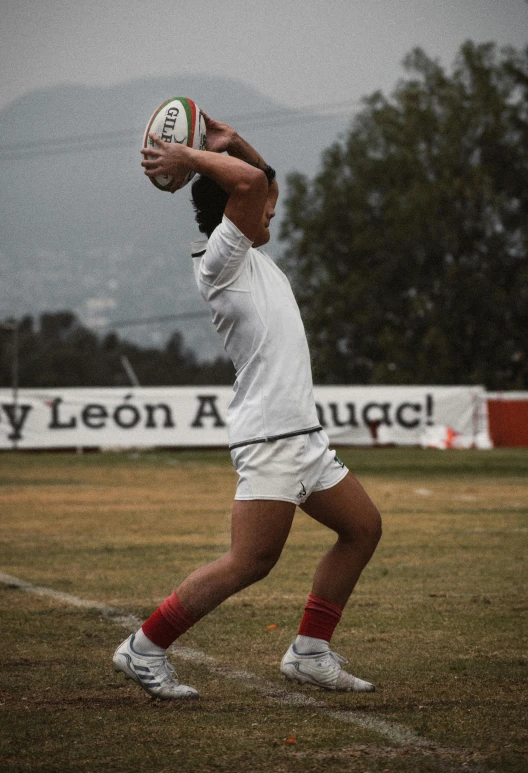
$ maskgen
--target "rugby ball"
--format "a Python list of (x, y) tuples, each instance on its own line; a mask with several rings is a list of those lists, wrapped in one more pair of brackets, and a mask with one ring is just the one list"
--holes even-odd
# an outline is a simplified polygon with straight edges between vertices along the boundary
[[(143, 138), (143, 148), (153, 147), (155, 144), (149, 136), (151, 132), (157, 134), (163, 141), (184, 144), (195, 149), (205, 150), (206, 144), (206, 128), (204, 119), (199, 108), (192, 100), (182, 97), (174, 97), (164, 102), (155, 110), (148, 123)], [(176, 178), (163, 175), (155, 177), (150, 177), (151, 182), (159, 189), (165, 191), (170, 191)], [(190, 171), (177, 187), (181, 188), (193, 178), (194, 172)]]

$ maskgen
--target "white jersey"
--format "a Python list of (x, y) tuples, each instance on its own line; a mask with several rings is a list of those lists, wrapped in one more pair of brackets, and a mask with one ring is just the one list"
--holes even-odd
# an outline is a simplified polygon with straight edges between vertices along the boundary
[(310, 357), (303, 323), (288, 280), (284, 274), (266, 254), (253, 248), (251, 242), (225, 215), (222, 223), (216, 228), (207, 242), (193, 244), (193, 259), (195, 276), (200, 292), (211, 308), (213, 322), (236, 369), (235, 392), (228, 408), (227, 421), (230, 447), (271, 440), (321, 429), (314, 402)]

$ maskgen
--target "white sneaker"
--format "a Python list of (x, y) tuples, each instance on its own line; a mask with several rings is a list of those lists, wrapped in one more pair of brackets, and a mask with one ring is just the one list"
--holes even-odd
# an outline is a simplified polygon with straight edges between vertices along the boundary
[(345, 658), (329, 650), (319, 653), (314, 653), (305, 655), (297, 653), (293, 643), (282, 659), (280, 668), (282, 673), (289, 679), (296, 681), (301, 684), (309, 683), (318, 686), (327, 690), (351, 692), (375, 692), (375, 685), (355, 677), (342, 669), (341, 664), (349, 663)]
[(151, 696), (163, 700), (177, 700), (199, 698), (198, 692), (193, 688), (179, 683), (174, 667), (169, 663), (166, 655), (146, 655), (137, 653), (133, 648), (135, 634), (131, 634), (116, 650), (113, 657), (113, 661), (116, 672), (123, 672), (126, 678), (134, 680), (138, 684)]

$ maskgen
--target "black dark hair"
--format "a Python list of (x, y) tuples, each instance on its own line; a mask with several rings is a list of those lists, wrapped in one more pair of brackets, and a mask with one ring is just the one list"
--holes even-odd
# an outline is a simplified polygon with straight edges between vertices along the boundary
[(195, 218), (201, 232), (207, 234), (208, 238), (217, 226), (221, 223), (225, 208), (228, 202), (229, 196), (218, 183), (205, 176), (200, 176), (192, 183), (192, 201), (195, 212)]

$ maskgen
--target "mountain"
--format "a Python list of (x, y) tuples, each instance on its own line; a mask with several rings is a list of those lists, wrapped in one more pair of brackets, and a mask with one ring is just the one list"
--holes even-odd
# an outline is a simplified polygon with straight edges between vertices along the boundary
[[(322, 152), (347, 128), (349, 117), (320, 117), (281, 106), (242, 82), (221, 77), (188, 75), (139, 79), (108, 88), (66, 85), (31, 92), (0, 110), (0, 131), (4, 140), (0, 153), (0, 319), (63, 309), (73, 310), (83, 323), (103, 332), (112, 322), (207, 310), (194, 287), (188, 244), (198, 236), (189, 199), (190, 186), (172, 196), (155, 189), (141, 172), (139, 150), (145, 125), (155, 107), (170, 96), (189, 95), (212, 116), (233, 123), (276, 169), (284, 193), (284, 175), (294, 170), (314, 175)], [(119, 328), (120, 335), (143, 344), (162, 344), (173, 330), (179, 329), (201, 360), (216, 356), (223, 352), (207, 316), (195, 319)], [(275, 258), (280, 257), (280, 246), (275, 236), (268, 249)], [(279, 204), (274, 232), (282, 216)]]

